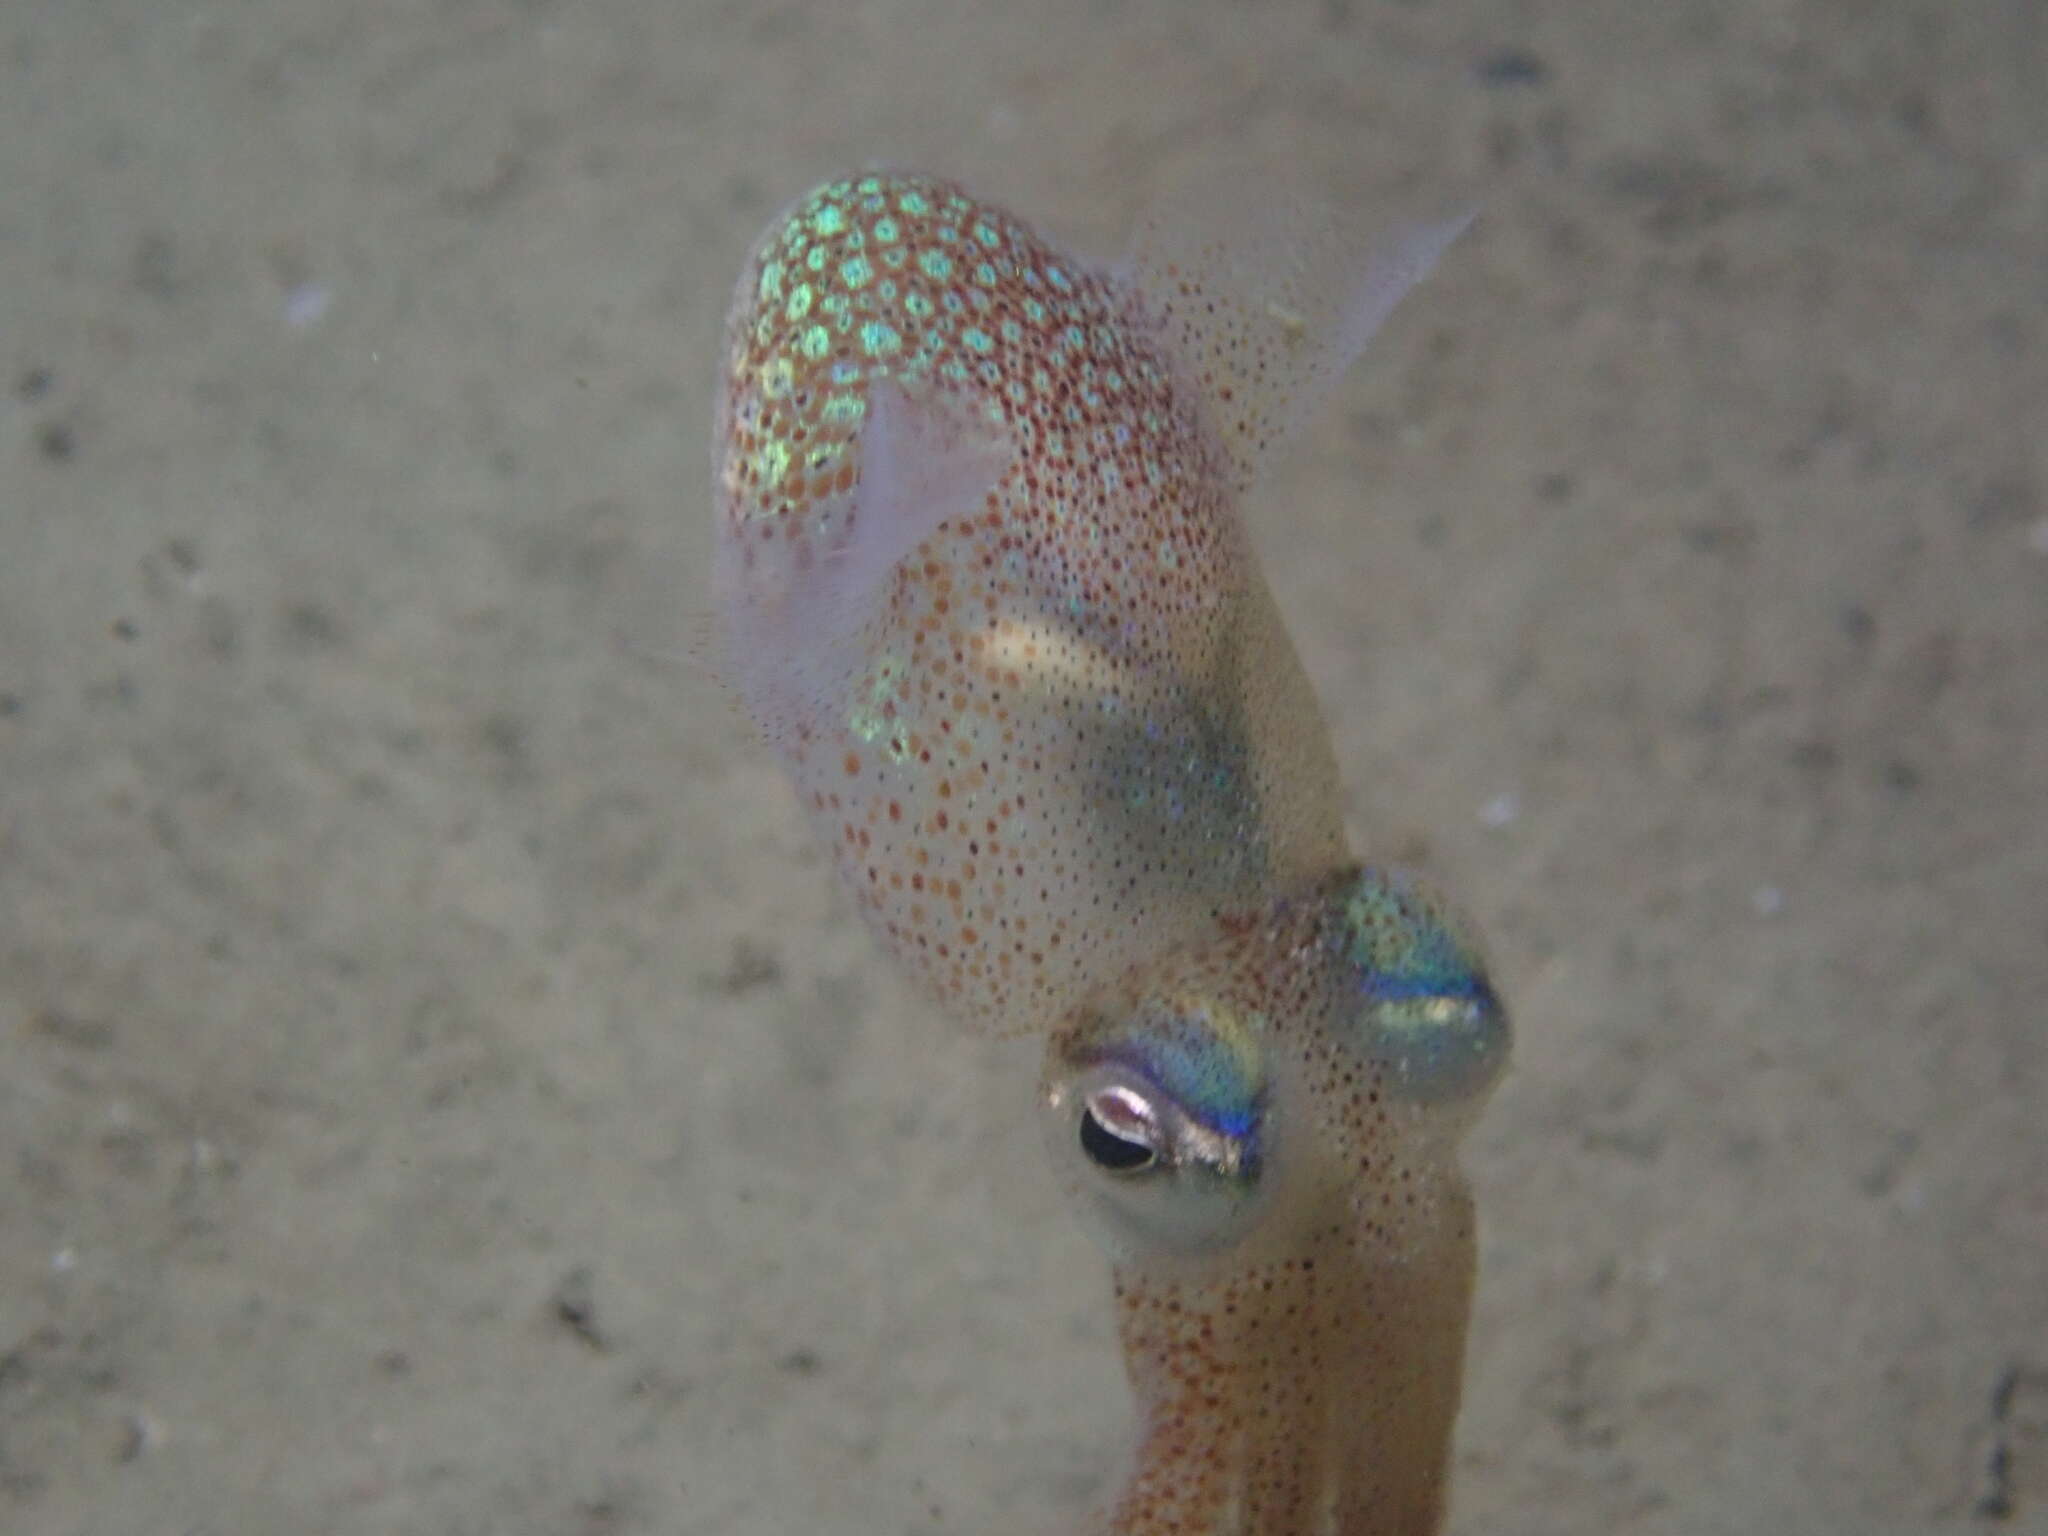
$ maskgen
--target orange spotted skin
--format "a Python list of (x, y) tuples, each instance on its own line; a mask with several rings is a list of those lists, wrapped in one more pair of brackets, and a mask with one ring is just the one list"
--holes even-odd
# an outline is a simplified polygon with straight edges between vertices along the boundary
[(1446, 1455), (1458, 1401), (1474, 1259), (1469, 1199), (1453, 1205), (1446, 1190), (1419, 1243), (1399, 1265), (1359, 1254), (1334, 1225), (1305, 1236), (1299, 1253), (1246, 1269), (1223, 1284), (1174, 1282), (1139, 1273), (1117, 1276), (1119, 1329), (1136, 1387), (1149, 1409), (1136, 1472), (1116, 1502), (1106, 1528), (1120, 1536), (1206, 1536), (1210, 1533), (1429, 1533), (1439, 1530), (1444, 1510)]
[(1474, 939), (1457, 915), (1407, 876), (1357, 864), (1346, 847), (1330, 736), (1246, 537), (1240, 498), (1462, 224), (1416, 228), (1369, 262), (1341, 220), (1259, 192), (1245, 237), (1210, 236), (1217, 201), (1142, 225), (1132, 258), (1112, 271), (1073, 260), (1014, 217), (935, 177), (890, 174), (822, 186), (772, 223), (741, 277), (728, 324), (717, 438), (718, 581), (731, 683), (798, 789), (818, 835), (882, 945), (927, 995), (967, 1025), (1047, 1037), (1040, 1105), (1062, 1182), (1112, 1253), (1121, 1339), (1141, 1419), (1134, 1470), (1097, 1528), (1107, 1536), (1426, 1536), (1439, 1528), (1474, 1270), (1473, 1208), (1454, 1151), (1505, 1064), (1509, 1029)]
[[(1218, 1531), (1277, 1536), (1422, 1536), (1439, 1528), (1475, 1266), (1475, 1236), (1469, 1192), (1449, 1153), (1477, 1102), (1464, 1094), (1434, 1101), (1368, 1045), (1351, 969), (1342, 960), (1359, 931), (1354, 892), (1379, 877), (1348, 872), (1319, 889), (1279, 900), (1261, 921), (1188, 952), (1169, 954), (1125, 977), (1050, 1042), (1048, 1077), (1057, 1081), (1100, 1052), (1109, 1021), (1142, 1015), (1146, 996), (1170, 995), (1184, 1012), (1195, 999), (1208, 1019), (1251, 1022), (1267, 1083), (1258, 1109), (1271, 1130), (1255, 1223), (1224, 1250), (1185, 1255), (1120, 1251), (1115, 1277), (1119, 1331), (1145, 1422), (1134, 1472), (1103, 1526), (1114, 1536), (1205, 1536)], [(1479, 1043), (1494, 1072), (1504, 1038)]]
[[(1059, 255), (1025, 225), (939, 180), (895, 176), (826, 186), (777, 221), (741, 279), (730, 324), (719, 447), (728, 597), (750, 607), (742, 651), (824, 652), (793, 686), (781, 676), (740, 690), (782, 756), (857, 901), (889, 951), (949, 1011), (993, 1029), (1045, 1029), (1078, 986), (1261, 901), (1274, 884), (1327, 869), (1343, 856), (1337, 773), (1313, 695), (1250, 553), (1222, 455), (1141, 317), (1105, 277)], [(929, 508), (877, 507), (860, 495), (868, 395), (884, 379), (978, 440), (991, 475), (928, 527)], [(790, 585), (864, 536), (901, 560), (886, 574), (847, 578), (872, 591), (868, 607), (825, 642), (800, 627), (848, 594)]]

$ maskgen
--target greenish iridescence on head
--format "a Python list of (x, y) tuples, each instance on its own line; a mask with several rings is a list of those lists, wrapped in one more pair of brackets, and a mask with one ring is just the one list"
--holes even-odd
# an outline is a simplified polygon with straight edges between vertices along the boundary
[(1358, 1005), (1354, 1024), (1357, 1048), (1388, 1069), (1403, 1095), (1428, 1101), (1466, 1097), (1491, 1085), (1503, 1064), (1509, 1041), (1509, 1022), (1473, 940), (1457, 916), (1415, 879), (1402, 873), (1370, 868), (1362, 870), (1341, 899), (1340, 941), (1349, 970), (1350, 991)]

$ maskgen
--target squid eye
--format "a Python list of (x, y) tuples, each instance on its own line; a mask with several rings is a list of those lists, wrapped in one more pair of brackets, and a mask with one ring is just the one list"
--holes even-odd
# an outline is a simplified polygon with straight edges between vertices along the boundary
[(1412, 876), (1369, 868), (1360, 871), (1343, 897), (1337, 929), (1357, 1006), (1349, 1020), (1351, 1044), (1383, 1069), (1392, 1089), (1410, 1102), (1438, 1106), (1460, 1102), (1474, 1113), (1502, 1071), (1511, 1044), (1509, 1018), (1492, 986), (1470, 930), (1456, 913)]
[(1099, 1093), (1085, 1105), (1079, 1118), (1079, 1141), (1084, 1154), (1097, 1166), (1112, 1173), (1129, 1174), (1151, 1169), (1159, 1162), (1156, 1129), (1143, 1105), (1128, 1090), (1110, 1089)]
[(1263, 1070), (1250, 1033), (1232, 1016), (1197, 996), (1141, 997), (1133, 1006), (1108, 1014), (1090, 1013), (1050, 1041), (1041, 1101), (1048, 1144), (1070, 1195), (1114, 1255), (1203, 1254), (1233, 1246), (1255, 1225), (1264, 1209), (1265, 1169), (1269, 1153)]

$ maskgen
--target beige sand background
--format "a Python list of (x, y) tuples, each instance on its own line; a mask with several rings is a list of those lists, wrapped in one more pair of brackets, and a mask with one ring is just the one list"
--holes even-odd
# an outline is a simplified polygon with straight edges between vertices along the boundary
[(1485, 219), (1392, 327), (1256, 516), (1256, 533), (1336, 732), (1362, 837), (1439, 870), (1485, 922), (1520, 1021), (1519, 1063), (1471, 1145), (1485, 1249), (1453, 1523), (1457, 1533), (2048, 1531), (2048, 11), (2035, 1), (1171, 4), (14, 0), (0, 10), (0, 1530), (14, 1536), (270, 1533), (1022, 1533), (1067, 1531), (1112, 1478), (1127, 1417), (1098, 1258), (1050, 1193), (1026, 1102), (1036, 1050), (959, 1038), (894, 984), (832, 888), (783, 787), (688, 655), (704, 590), (709, 389), (725, 292), (756, 229), (811, 180), (874, 160), (949, 169), (1101, 255), (1162, 183), (1243, 152), (1287, 159), (1347, 198), (1482, 192)]

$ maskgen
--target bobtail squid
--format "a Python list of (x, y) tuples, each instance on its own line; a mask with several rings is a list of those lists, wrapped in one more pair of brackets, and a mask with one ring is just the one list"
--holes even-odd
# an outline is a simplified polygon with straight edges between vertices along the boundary
[(1377, 244), (1313, 201), (1255, 183), (1183, 195), (1143, 220), (1123, 261), (1103, 268), (1067, 254), (1012, 215), (937, 177), (889, 173), (826, 184), (773, 221), (743, 272), (728, 322), (716, 434), (717, 584), (729, 681), (785, 768), (854, 901), (896, 964), (963, 1023), (1047, 1037), (1040, 1102), (1058, 1175), (1111, 1254), (1120, 1335), (1141, 1419), (1134, 1470), (1100, 1522), (1114, 1536), (1412, 1536), (1438, 1529), (1474, 1277), (1474, 1218), (1456, 1147), (1506, 1063), (1509, 1023), (1468, 926), (1413, 876), (1361, 862), (1348, 849), (1330, 734), (1249, 544), (1244, 497), (1320, 406), (1399, 298), (1428, 271), (1463, 222), (1416, 223)]

